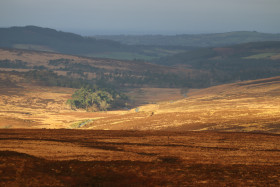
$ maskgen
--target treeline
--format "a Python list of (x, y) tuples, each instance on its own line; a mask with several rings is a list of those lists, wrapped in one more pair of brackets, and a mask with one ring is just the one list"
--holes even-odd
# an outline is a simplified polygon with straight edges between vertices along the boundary
[(11, 60), (5, 59), (7, 60), (0, 60), (0, 68), (4, 68), (19, 69), (35, 69), (39, 70), (48, 69), (44, 66), (42, 65), (36, 66), (38, 65), (33, 66), (29, 66), (28, 63), (21, 60)]
[(185, 82), (185, 87), (207, 87), (215, 85), (229, 83), (238, 81), (251, 80), (271, 77), (280, 75), (280, 60), (260, 59), (254, 59), (232, 58), (227, 59), (207, 60), (197, 60), (194, 62), (189, 62), (191, 68), (195, 70), (200, 72), (194, 76), (186, 79), (189, 80)]
[[(41, 85), (46, 86), (56, 86), (81, 89), (82, 88), (86, 90), (91, 92), (95, 92), (98, 91), (99, 95), (99, 96), (103, 94), (107, 95), (109, 94), (112, 99), (110, 102), (106, 100), (106, 103), (102, 102), (101, 104), (97, 102), (95, 106), (95, 110), (99, 109), (102, 110), (106, 110), (110, 108), (121, 108), (125, 106), (126, 106), (126, 102), (128, 102), (128, 97), (125, 95), (117, 91), (114, 86), (111, 85), (97, 80), (90, 80), (79, 78), (72, 78), (65, 76), (59, 75), (52, 71), (46, 70), (32, 70), (34, 71), (30, 71), (22, 73), (25, 79), (29, 82), (34, 82)], [(70, 103), (72, 107), (88, 109), (88, 105), (81, 104), (77, 104), (77, 101)], [(74, 94), (73, 99), (75, 100), (76, 96)], [(89, 110), (94, 111), (92, 107), (91, 109)]]
[(280, 48), (280, 42), (257, 42), (255, 43), (250, 43), (223, 48), (207, 48), (194, 50), (194, 51), (177, 54), (169, 57), (166, 57), (156, 60), (155, 63), (171, 66), (178, 65), (183, 65), (187, 66), (192, 69), (200, 72), (193, 81), (194, 84), (200, 82), (199, 78), (206, 81), (204, 85), (208, 86), (246, 80), (251, 80), (276, 76), (280, 76), (280, 59), (274, 58), (270, 58), (269, 55), (275, 55), (279, 54)]
[(60, 59), (50, 60), (48, 64), (52, 66), (56, 67), (56, 70), (67, 71), (67, 76), (71, 76), (75, 74), (79, 76), (84, 79), (88, 79), (88, 73), (92, 73), (95, 78), (90, 81), (97, 81), (103, 84), (107, 84), (109, 83), (115, 87), (137, 87), (146, 86), (175, 88), (188, 87), (200, 87), (204, 85), (204, 81), (198, 82), (201, 78), (199, 78), (193, 82), (193, 76), (188, 76), (179, 74), (171, 73), (158, 73), (151, 71), (147, 70), (142, 72), (119, 70), (108, 70), (91, 66), (88, 62), (84, 61), (85, 62), (76, 63), (69, 59), (64, 59)]
[(63, 71), (67, 71), (69, 72), (78, 74), (82, 76), (86, 75), (83, 73), (88, 72), (94, 73), (99, 72), (105, 72), (105, 70), (101, 68), (97, 68), (90, 65), (87, 61), (83, 61), (78, 63), (72, 62), (74, 61), (69, 59), (65, 59), (61, 58), (63, 59), (59, 59), (51, 60), (48, 62), (48, 64), (59, 68), (55, 69), (58, 70)]
[(205, 81), (209, 78), (207, 77), (204, 81), (203, 74), (196, 75), (194, 74), (185, 75), (172, 73), (157, 73), (149, 71), (147, 71), (136, 74), (134, 72), (130, 72), (114, 71), (116, 72), (108, 73), (102, 73), (102, 72), (97, 74), (96, 79), (103, 82), (109, 82), (114, 85), (117, 85), (123, 87), (138, 87), (147, 86), (167, 88), (180, 88), (184, 87), (197, 88), (204, 87), (206, 86)]
[(18, 68), (27, 69), (31, 67), (27, 66), (28, 63), (20, 60), (14, 60), (14, 61), (6, 59), (7, 60), (0, 60), (0, 67), (3, 68)]

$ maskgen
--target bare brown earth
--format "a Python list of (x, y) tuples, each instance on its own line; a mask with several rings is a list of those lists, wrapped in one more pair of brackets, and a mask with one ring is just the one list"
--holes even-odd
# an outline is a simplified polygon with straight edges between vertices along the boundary
[(181, 132), (147, 131), (107, 131), (75, 130), (45, 130), (1, 129), (0, 134), (0, 186), (7, 186), (125, 186), (280, 186), (280, 136), (269, 134), (205, 132)]

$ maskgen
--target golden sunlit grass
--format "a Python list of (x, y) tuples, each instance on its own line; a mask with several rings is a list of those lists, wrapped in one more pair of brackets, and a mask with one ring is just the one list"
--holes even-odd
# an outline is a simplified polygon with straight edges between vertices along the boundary
[(94, 129), (136, 129), (143, 130), (147, 129), (154, 130), (162, 129), (179, 130), (212, 130), (235, 131), (254, 131), (279, 132), (280, 116), (280, 84), (279, 77), (268, 79), (218, 86), (191, 92), (188, 94), (188, 98), (182, 100), (162, 102), (157, 104), (152, 104), (138, 107), (136, 113), (136, 109), (130, 111), (130, 114), (120, 116), (115, 120), (101, 119), (94, 122), (88, 127)]
[[(279, 133), (280, 119), (280, 90), (279, 77), (274, 78), (226, 85), (188, 92), (188, 98), (161, 102), (154, 104), (144, 105), (128, 111), (110, 111), (106, 112), (90, 113), (83, 111), (73, 111), (66, 105), (66, 101), (74, 91), (73, 89), (54, 87), (43, 87), (24, 84), (20, 85), (22, 87), (1, 89), (1, 103), (0, 107), (1, 127), (44, 128), (72, 128), (71, 125), (81, 121), (90, 119), (94, 121), (81, 127), (85, 129), (94, 129), (119, 130), (123, 129), (138, 130), (159, 130), (163, 129), (172, 130), (211, 130), (234, 131), (258, 131)], [(153, 100), (156, 94), (151, 94), (151, 98), (148, 93), (158, 93), (158, 98), (168, 98), (168, 94), (174, 93), (179, 95), (178, 90), (166, 89), (167, 93), (161, 94), (159, 93), (165, 89), (145, 88), (143, 94), (147, 96), (147, 100)], [(27, 120), (19, 126), (18, 120)], [(4, 120), (10, 120), (5, 124)]]

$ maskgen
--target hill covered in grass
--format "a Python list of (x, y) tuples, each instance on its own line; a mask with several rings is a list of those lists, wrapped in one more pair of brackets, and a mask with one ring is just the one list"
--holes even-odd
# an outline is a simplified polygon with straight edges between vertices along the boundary
[(226, 47), (221, 47), (203, 48), (192, 51), (181, 53), (171, 56), (158, 59), (154, 62), (159, 64), (178, 67), (178, 66), (204, 71), (209, 73), (204, 75), (206, 80), (207, 80), (212, 81), (211, 85), (215, 84), (219, 84), (233, 82), (241, 80), (252, 80), (262, 78), (266, 78), (280, 75), (280, 42), (276, 41), (269, 41), (267, 42), (257, 42), (242, 44), (234, 45)]
[(256, 81), (247, 81), (217, 86), (199, 90), (190, 91), (187, 98), (181, 100), (161, 102), (154, 104), (141, 106), (124, 114), (117, 116), (100, 119), (89, 124), (84, 128), (93, 129), (126, 130), (160, 130), (183, 131), (207, 131), (248, 132), (261, 132), (280, 133), (280, 108), (279, 104), (280, 100), (280, 77), (273, 77), (273, 78), (254, 80)]

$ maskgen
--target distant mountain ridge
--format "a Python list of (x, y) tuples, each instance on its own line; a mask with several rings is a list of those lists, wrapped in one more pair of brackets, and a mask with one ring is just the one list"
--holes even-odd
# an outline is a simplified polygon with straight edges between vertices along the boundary
[(95, 52), (106, 51), (118, 51), (122, 45), (118, 42), (106, 40), (83, 37), (79, 35), (71, 33), (59, 31), (53, 30), (55, 29), (36, 27), (38, 26), (26, 26), (24, 27), (20, 27), (0, 28), (0, 47), (16, 48), (37, 50), (41, 51), (43, 47), (47, 51), (55, 51), (60, 53), (73, 54), (83, 54)]
[(221, 33), (209, 34), (186, 34), (166, 36), (164, 35), (117, 35), (105, 36), (107, 35), (94, 36), (95, 38), (100, 39), (106, 39), (113, 40), (119, 42), (123, 44), (132, 45), (144, 45), (151, 46), (149, 45), (166, 46), (173, 46), (196, 47), (211, 47), (224, 46), (238, 44), (251, 42), (270, 41), (280, 41), (280, 34), (275, 34), (261, 33), (253, 31), (236, 31), (234, 32)]
[(5, 48), (28, 49), (26, 50), (44, 51), (83, 56), (92, 57), (108, 58), (122, 60), (154, 61), (156, 59), (203, 47), (220, 47), (239, 44), (248, 42), (263, 41), (280, 41), (280, 34), (269, 34), (254, 32), (237, 32), (214, 34), (183, 35), (169, 36), (158, 35), (128, 36), (106, 36), (84, 37), (77, 34), (54, 30), (56, 29), (45, 28), (34, 26), (27, 26), (21, 27), (0, 28), (0, 47)]
[(108, 58), (122, 60), (147, 60), (159, 57), (176, 53), (179, 51), (182, 51), (182, 47), (169, 49), (168, 47), (162, 47), (160, 50), (158, 47), (148, 46), (140, 47), (142, 46), (131, 46), (117, 42), (112, 40), (104, 39), (98, 39), (90, 37), (84, 37), (77, 34), (66, 32), (58, 31), (53, 29), (34, 26), (27, 26), (21, 27), (0, 28), (0, 47), (5, 48), (28, 49), (26, 50), (44, 51), (83, 56), (92, 57)]

